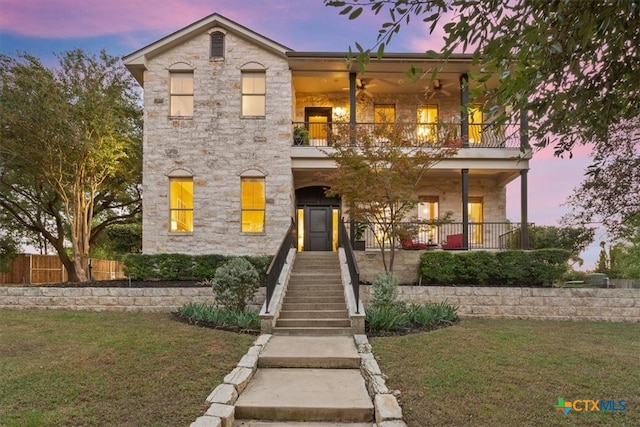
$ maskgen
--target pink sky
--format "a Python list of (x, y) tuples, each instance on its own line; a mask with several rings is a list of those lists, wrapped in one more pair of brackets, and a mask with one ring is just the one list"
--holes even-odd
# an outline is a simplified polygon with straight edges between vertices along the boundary
[[(105, 48), (111, 55), (126, 55), (154, 41), (213, 13), (219, 13), (257, 32), (297, 51), (345, 51), (356, 42), (365, 47), (373, 45), (380, 24), (386, 16), (375, 16), (366, 13), (353, 22), (339, 14), (339, 9), (324, 6), (321, 0), (140, 0), (0, 0), (0, 53), (13, 55), (18, 51), (25, 51), (39, 57), (47, 64), (54, 64), (53, 53), (78, 47), (93, 51)], [(563, 204), (574, 188), (581, 182), (585, 168), (590, 162), (588, 149), (576, 149), (573, 159), (554, 158), (552, 149), (546, 149), (536, 154), (530, 163), (529, 182), (529, 220), (539, 225), (556, 225), (567, 209)], [(430, 49), (437, 50), (441, 45), (441, 32), (429, 38), (425, 25), (417, 18), (407, 27), (403, 28), (387, 51), (406, 52), (418, 52)], [(507, 217), (513, 221), (520, 221), (520, 181), (516, 180), (508, 186)], [(597, 244), (584, 253), (586, 269), (594, 268), (598, 252)]]

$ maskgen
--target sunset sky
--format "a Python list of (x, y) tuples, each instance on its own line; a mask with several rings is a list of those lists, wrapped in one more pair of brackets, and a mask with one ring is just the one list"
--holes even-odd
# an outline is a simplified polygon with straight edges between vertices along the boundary
[[(10, 55), (23, 51), (38, 57), (49, 67), (56, 64), (55, 53), (79, 47), (94, 53), (104, 48), (109, 54), (120, 56), (128, 54), (213, 13), (218, 13), (246, 27), (296, 51), (346, 51), (357, 42), (364, 47), (373, 46), (380, 25), (387, 17), (364, 13), (356, 21), (349, 21), (346, 16), (339, 15), (339, 9), (324, 6), (321, 0), (0, 0), (0, 53)], [(529, 221), (539, 225), (556, 225), (568, 208), (562, 205), (582, 179), (584, 171), (590, 160), (586, 149), (575, 150), (573, 159), (554, 158), (551, 148), (536, 153), (530, 164), (529, 181)], [(402, 29), (388, 48), (387, 52), (422, 52), (428, 49), (437, 50), (442, 44), (440, 35), (429, 35), (425, 25), (418, 20), (413, 20), (409, 26)], [(508, 186), (507, 217), (513, 221), (520, 221), (520, 181), (516, 180)], [(597, 242), (605, 237), (599, 232), (595, 244), (582, 255), (585, 261), (584, 269), (593, 269), (598, 255)]]

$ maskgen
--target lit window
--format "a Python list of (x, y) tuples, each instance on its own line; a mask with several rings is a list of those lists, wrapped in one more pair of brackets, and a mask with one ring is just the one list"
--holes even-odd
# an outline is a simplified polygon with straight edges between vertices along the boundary
[(427, 105), (418, 108), (417, 113), (417, 118), (418, 126), (417, 133), (419, 138), (424, 140), (433, 141), (436, 139), (437, 135), (438, 105)]
[(374, 123), (395, 123), (395, 105), (391, 104), (378, 104), (374, 106)]
[(224, 40), (225, 34), (219, 31), (216, 31), (210, 34), (210, 59), (224, 59)]
[(265, 198), (265, 178), (242, 178), (241, 183), (241, 231), (245, 233), (264, 233), (266, 199)]
[(470, 107), (468, 111), (469, 135), (469, 143), (480, 143), (483, 124), (483, 115), (482, 111), (478, 105), (474, 107)]
[(471, 223), (469, 226), (469, 241), (472, 243), (482, 243), (483, 239), (483, 224), (484, 219), (483, 214), (483, 197), (469, 197), (467, 205), (469, 222)]
[(193, 232), (193, 178), (172, 178), (170, 181), (170, 232)]
[(171, 72), (170, 77), (170, 116), (193, 116), (194, 87), (193, 80), (193, 72)]
[[(427, 196), (421, 198), (421, 202), (418, 205), (418, 219), (421, 221), (432, 221), (438, 218), (438, 196)], [(438, 228), (433, 225), (424, 224), (420, 226), (420, 236), (422, 237), (426, 235), (427, 242), (429, 243), (438, 242)]]
[(242, 116), (265, 116), (266, 94), (266, 77), (264, 72), (242, 72)]

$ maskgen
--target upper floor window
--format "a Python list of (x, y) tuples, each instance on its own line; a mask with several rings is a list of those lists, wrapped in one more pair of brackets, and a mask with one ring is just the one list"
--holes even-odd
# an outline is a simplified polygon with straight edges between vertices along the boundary
[(374, 123), (395, 123), (395, 105), (391, 104), (375, 104), (374, 107)]
[(242, 71), (242, 116), (265, 116), (266, 108), (266, 75), (264, 71)]
[(193, 72), (179, 71), (181, 72), (170, 72), (170, 116), (193, 116), (194, 92), (194, 85)]
[(223, 59), (225, 55), (224, 49), (225, 35), (222, 31), (214, 31), (210, 36), (210, 59)]
[(468, 112), (469, 134), (469, 143), (480, 143), (482, 139), (483, 121), (484, 120), (483, 113), (480, 106), (472, 106), (474, 107), (469, 107)]
[(265, 182), (265, 177), (251, 178), (243, 178), (241, 180), (241, 231), (245, 233), (264, 233), (266, 201)]
[(169, 194), (170, 210), (170, 232), (193, 232), (193, 203), (194, 199), (193, 192), (193, 179), (190, 177), (181, 177), (179, 178), (170, 178), (170, 190)]
[(417, 113), (417, 123), (418, 121), (417, 133), (419, 138), (433, 142), (437, 137), (438, 105), (426, 105), (418, 108)]

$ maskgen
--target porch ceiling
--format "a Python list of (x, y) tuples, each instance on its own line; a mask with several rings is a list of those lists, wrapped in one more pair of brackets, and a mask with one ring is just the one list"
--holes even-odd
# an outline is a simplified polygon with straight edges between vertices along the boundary
[[(329, 177), (332, 169), (314, 168), (316, 169), (293, 169), (294, 188), (298, 188), (313, 185), (329, 186), (330, 182)], [(469, 179), (491, 179), (499, 186), (504, 186), (520, 177), (520, 170), (479, 169), (469, 169)], [(435, 179), (450, 180), (456, 182), (461, 182), (461, 174), (460, 170), (448, 169), (432, 169), (425, 175), (425, 179)]]
[[(461, 74), (470, 72), (473, 68), (468, 57), (452, 59), (444, 65), (436, 61), (427, 59), (421, 54), (392, 54), (382, 60), (373, 59), (367, 66), (363, 74), (358, 73), (358, 78), (364, 82), (366, 90), (372, 94), (395, 93), (414, 93), (423, 92), (432, 84), (430, 71), (439, 66), (442, 67), (437, 76), (445, 90), (454, 95), (459, 94), (459, 79)], [(349, 67), (345, 61), (346, 53), (325, 54), (297, 53), (289, 53), (289, 64), (292, 71), (294, 87), (298, 93), (323, 92), (339, 92), (348, 90), (349, 84), (349, 71), (358, 71), (354, 65)], [(429, 71), (423, 78), (413, 83), (406, 73), (411, 66), (419, 67), (424, 71)], [(489, 87), (497, 83), (497, 79), (493, 79), (488, 83)]]

